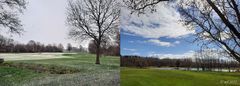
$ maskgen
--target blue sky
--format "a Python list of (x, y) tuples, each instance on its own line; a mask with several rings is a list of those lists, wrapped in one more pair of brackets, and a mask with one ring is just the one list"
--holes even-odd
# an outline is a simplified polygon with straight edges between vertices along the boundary
[(192, 27), (187, 27), (182, 24), (182, 23), (178, 21), (182, 19), (180, 15), (173, 6), (172, 4), (166, 3), (160, 3), (157, 7), (157, 12), (151, 13), (150, 12), (145, 14), (141, 15), (134, 14), (130, 15), (130, 11), (124, 8), (122, 8), (123, 10), (121, 14), (121, 27), (120, 25), (121, 33), (121, 55), (132, 55), (149, 56), (177, 58), (179, 58), (193, 55), (194, 51), (195, 50), (199, 48), (199, 46), (198, 45), (191, 42), (194, 32), (193, 30), (188, 29)]

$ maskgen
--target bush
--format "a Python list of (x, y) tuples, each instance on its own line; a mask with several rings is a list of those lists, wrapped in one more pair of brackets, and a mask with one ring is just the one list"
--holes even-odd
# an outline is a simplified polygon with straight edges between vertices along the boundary
[(4, 62), (4, 59), (2, 58), (0, 58), (0, 64)]

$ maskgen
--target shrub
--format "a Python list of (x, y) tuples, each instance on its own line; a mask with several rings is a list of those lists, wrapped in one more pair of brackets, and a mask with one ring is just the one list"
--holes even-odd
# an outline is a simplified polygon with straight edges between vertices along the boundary
[(0, 58), (0, 64), (4, 62), (4, 59), (2, 58)]

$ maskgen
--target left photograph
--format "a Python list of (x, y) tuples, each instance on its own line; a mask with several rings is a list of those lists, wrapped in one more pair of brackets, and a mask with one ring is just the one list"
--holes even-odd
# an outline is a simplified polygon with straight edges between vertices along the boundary
[(0, 86), (120, 86), (120, 32), (119, 28), (120, 2), (117, 0), (0, 0)]

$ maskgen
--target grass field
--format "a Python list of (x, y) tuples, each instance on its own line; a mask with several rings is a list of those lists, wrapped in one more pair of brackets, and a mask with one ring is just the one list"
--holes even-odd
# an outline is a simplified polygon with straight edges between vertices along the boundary
[[(49, 54), (41, 54), (37, 55), (33, 54), (34, 55), (24, 54), (4, 54), (5, 57), (9, 56), (13, 56), (15, 57), (10, 59), (5, 63), (19, 65), (21, 66), (19, 67), (0, 66), (0, 86), (118, 86), (120, 85), (119, 74), (119, 57), (106, 56), (102, 57), (101, 58), (101, 65), (96, 65), (95, 62), (95, 55), (89, 54), (63, 54), (61, 55), (57, 54), (57, 55), (53, 54), (49, 56)], [(63, 74), (53, 74), (49, 72), (42, 72), (40, 73), (35, 70), (26, 67), (26, 63), (29, 67), (40, 67), (42, 68), (38, 68), (39, 70), (48, 69), (52, 71), (55, 70), (61, 70), (59, 71), (65, 70), (65, 73), (66, 72), (68, 68), (78, 70), (78, 72), (69, 73)], [(41, 59), (42, 56), (45, 59)], [(28, 58), (25, 61), (24, 58)], [(33, 59), (28, 59), (30, 58), (35, 58)], [(46, 57), (49, 57), (49, 59), (47, 58)], [(13, 59), (16, 58), (18, 59)]]
[(188, 71), (172, 70), (168, 70), (150, 69), (146, 69), (128, 68), (121, 68), (121, 80), (121, 86), (240, 86), (240, 73), (236, 73), (216, 72), (200, 72)]

